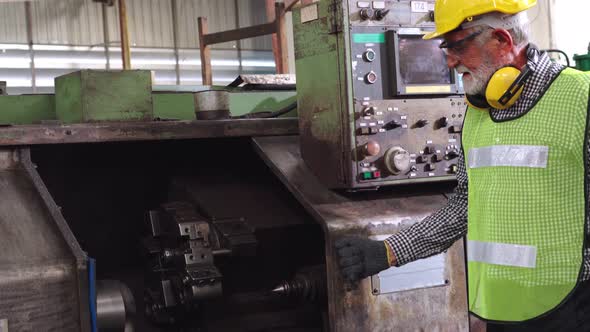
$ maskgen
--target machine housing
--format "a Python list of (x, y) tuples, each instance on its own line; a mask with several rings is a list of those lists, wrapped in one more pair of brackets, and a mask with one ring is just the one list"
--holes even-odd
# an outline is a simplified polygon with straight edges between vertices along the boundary
[(330, 188), (364, 188), (398, 184), (452, 180), (456, 172), (463, 118), (466, 107), (461, 80), (455, 71), (447, 68), (445, 55), (438, 47), (442, 40), (421, 40), (424, 34), (434, 29), (433, 15), (434, 1), (314, 1), (294, 13), (294, 36), (302, 155), (307, 164), (323, 183)]

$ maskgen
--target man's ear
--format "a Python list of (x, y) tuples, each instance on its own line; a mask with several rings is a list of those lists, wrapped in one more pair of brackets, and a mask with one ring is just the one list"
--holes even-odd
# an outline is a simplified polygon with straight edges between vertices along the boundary
[(492, 33), (492, 37), (496, 40), (498, 44), (498, 48), (506, 50), (511, 50), (515, 44), (511, 35), (507, 30), (503, 29), (495, 29)]

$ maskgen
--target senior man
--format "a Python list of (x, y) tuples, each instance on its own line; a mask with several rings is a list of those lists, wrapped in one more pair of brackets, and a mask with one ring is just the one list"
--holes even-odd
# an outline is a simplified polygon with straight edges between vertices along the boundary
[(590, 250), (586, 249), (590, 168), (590, 138), (588, 134), (590, 87), (590, 75), (554, 63), (528, 41), (526, 11), (536, 5), (536, 0), (437, 0), (435, 7), (436, 30), (423, 38), (444, 37), (441, 47), (447, 55), (447, 65), (461, 73), (469, 106), (465, 118), (457, 176), (458, 186), (446, 206), (420, 222), (382, 241), (346, 237), (336, 242), (342, 273), (347, 280), (356, 281), (393, 266), (398, 266), (443, 252), (459, 239), (466, 235), (469, 306), (471, 312), (491, 323), (491, 331), (590, 331)]

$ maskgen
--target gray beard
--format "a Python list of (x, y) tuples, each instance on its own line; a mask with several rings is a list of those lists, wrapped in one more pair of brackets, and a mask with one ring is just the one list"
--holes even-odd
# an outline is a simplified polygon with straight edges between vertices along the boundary
[(489, 80), (496, 71), (502, 67), (500, 66), (494, 66), (489, 58), (487, 56), (480, 67), (473, 71), (471, 71), (466, 67), (460, 64), (457, 68), (457, 70), (460, 74), (465, 73), (469, 73), (472, 79), (468, 81), (463, 81), (464, 90), (466, 94), (473, 95), (485, 95), (485, 90), (487, 86)]

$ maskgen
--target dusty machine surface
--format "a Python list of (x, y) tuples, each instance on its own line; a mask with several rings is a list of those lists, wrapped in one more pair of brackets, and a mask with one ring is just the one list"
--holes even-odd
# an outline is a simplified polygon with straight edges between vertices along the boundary
[(424, 41), (421, 36), (434, 29), (433, 15), (434, 1), (351, 1), (314, 1), (294, 13), (294, 35), (302, 153), (304, 160), (325, 185), (331, 188), (365, 188), (385, 185), (452, 180), (455, 172), (463, 120), (466, 104), (461, 96), (462, 86), (456, 71), (447, 69), (445, 55), (438, 47), (442, 40)]
[(31, 162), (28, 149), (13, 149), (5, 148), (0, 151), (0, 232), (0, 250), (2, 254), (0, 261), (0, 331), (41, 331), (45, 330), (74, 331), (90, 331), (89, 291), (88, 272), (86, 257)]

